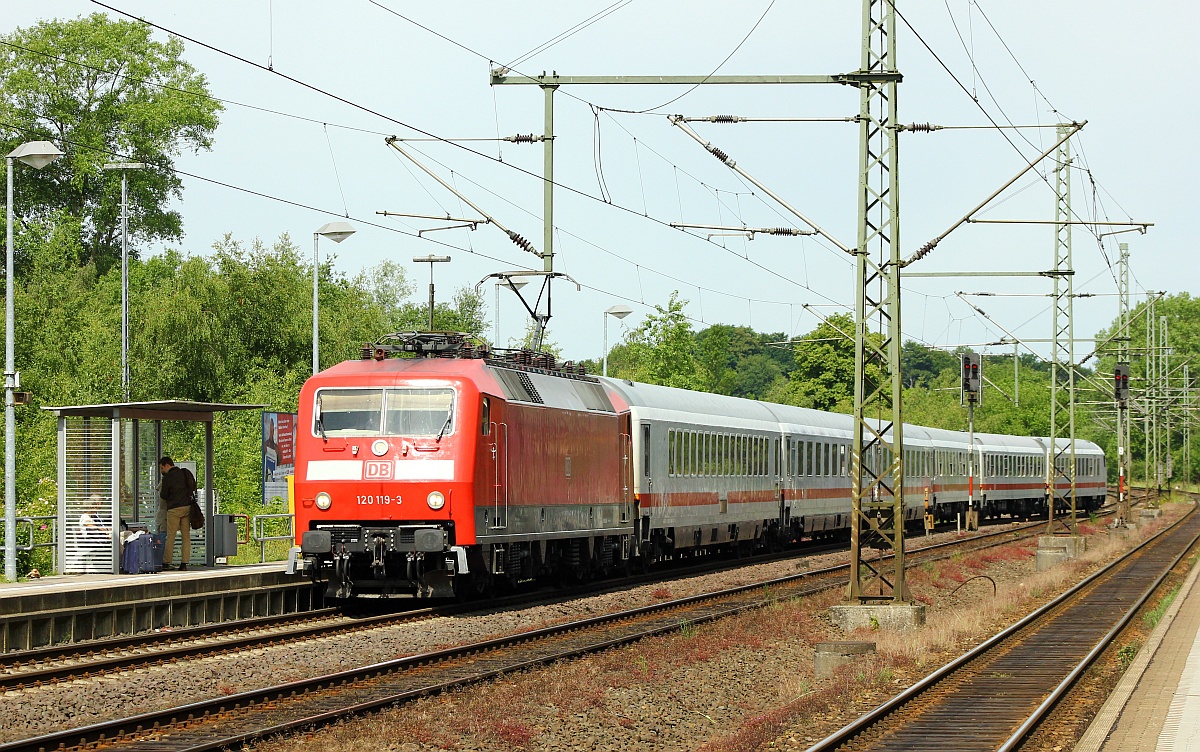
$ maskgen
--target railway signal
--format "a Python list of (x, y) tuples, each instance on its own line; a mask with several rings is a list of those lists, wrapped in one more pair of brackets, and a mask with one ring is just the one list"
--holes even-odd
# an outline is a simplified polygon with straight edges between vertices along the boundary
[(1114, 397), (1117, 404), (1118, 468), (1118, 506), (1116, 527), (1124, 527), (1129, 523), (1130, 509), (1126, 486), (1126, 468), (1128, 445), (1125, 439), (1128, 420), (1127, 410), (1129, 394), (1129, 385), (1130, 365), (1126, 362), (1114, 364)]
[(974, 407), (981, 403), (981, 388), (982, 384), (981, 365), (981, 356), (976, 353), (964, 353), (961, 357), (961, 402), (968, 407), (968, 505), (966, 517), (966, 526), (968, 530), (978, 530), (978, 513), (973, 504), (976, 469), (976, 454), (974, 436)]
[(1114, 398), (1119, 405), (1126, 405), (1129, 397), (1129, 385), (1130, 365), (1127, 363), (1119, 363), (1114, 366)]
[(981, 356), (976, 353), (964, 353), (961, 357), (961, 396), (962, 404), (980, 404), (982, 392)]

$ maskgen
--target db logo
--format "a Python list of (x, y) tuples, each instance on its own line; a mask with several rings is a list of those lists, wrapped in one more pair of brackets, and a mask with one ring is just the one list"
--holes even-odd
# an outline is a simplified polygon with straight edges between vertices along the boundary
[(364, 480), (391, 480), (393, 477), (393, 468), (394, 464), (392, 461), (368, 460), (364, 464)]

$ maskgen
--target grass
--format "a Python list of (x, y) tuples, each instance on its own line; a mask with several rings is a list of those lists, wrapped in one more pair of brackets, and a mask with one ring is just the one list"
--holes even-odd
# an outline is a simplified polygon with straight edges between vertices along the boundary
[(1140, 649), (1140, 644), (1137, 642), (1131, 642), (1124, 645), (1118, 650), (1117, 655), (1118, 663), (1122, 672), (1126, 670), (1133, 661)]
[(1152, 609), (1142, 617), (1147, 627), (1151, 629), (1157, 627), (1166, 611), (1174, 600), (1181, 587), (1177, 585), (1164, 595)]

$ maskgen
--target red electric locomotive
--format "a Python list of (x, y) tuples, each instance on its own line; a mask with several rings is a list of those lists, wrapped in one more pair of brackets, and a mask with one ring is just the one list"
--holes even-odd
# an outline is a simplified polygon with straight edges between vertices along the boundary
[[(545, 571), (582, 572), (627, 561), (633, 525), (628, 410), (620, 411), (596, 379), (517, 354), (524, 362), (495, 360), (457, 334), (411, 332), (365, 350), (363, 359), (341, 363), (310, 378), (300, 393), (295, 487), (297, 540), (306, 567), (328, 581), (329, 595), (340, 598), (371, 593), (444, 597), (488, 590), (496, 574), (518, 583)], [(415, 357), (387, 357), (400, 351)]]

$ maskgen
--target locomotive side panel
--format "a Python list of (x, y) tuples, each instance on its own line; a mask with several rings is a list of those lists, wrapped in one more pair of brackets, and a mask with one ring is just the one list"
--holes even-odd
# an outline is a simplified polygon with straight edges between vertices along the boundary
[(582, 535), (630, 534), (632, 527), (628, 495), (621, 482), (624, 455), (621, 417), (614, 413), (577, 411), (495, 400), (492, 404), (495, 425), (493, 470), (483, 471), (499, 481), (477, 506), (473, 515), (480, 542), (564, 538)]

